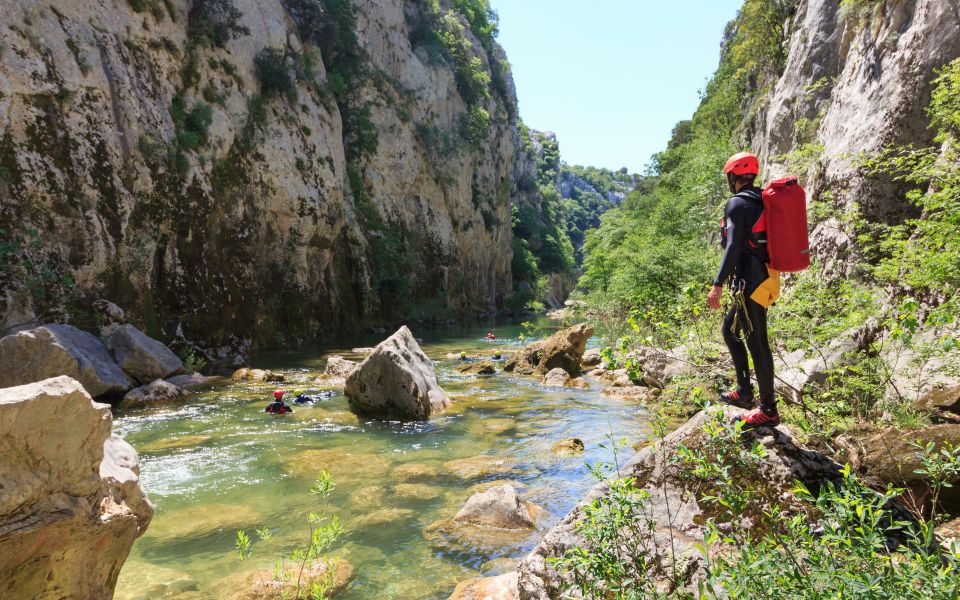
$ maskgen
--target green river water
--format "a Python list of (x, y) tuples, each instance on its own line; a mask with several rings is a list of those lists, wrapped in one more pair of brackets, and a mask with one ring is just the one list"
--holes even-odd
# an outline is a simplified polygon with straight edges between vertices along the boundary
[[(383, 337), (351, 340), (348, 345), (254, 356), (252, 366), (277, 370), (287, 377), (286, 389), (329, 394), (329, 399), (278, 418), (263, 413), (275, 384), (232, 382), (194, 395), (185, 403), (117, 414), (113, 428), (140, 452), (142, 482), (157, 510), (147, 533), (137, 541), (119, 577), (116, 597), (121, 600), (156, 598), (211, 599), (233, 598), (252, 569), (272, 567), (277, 559), (305, 540), (307, 514), (321, 508), (338, 515), (346, 531), (331, 554), (352, 563), (356, 576), (350, 588), (338, 597), (345, 600), (446, 598), (461, 579), (503, 573), (535, 545), (546, 529), (558, 522), (594, 482), (584, 463), (612, 459), (610, 451), (601, 447), (610, 435), (639, 441), (646, 432), (646, 413), (640, 405), (601, 396), (597, 384), (589, 390), (544, 387), (533, 379), (501, 373), (485, 377), (463, 377), (454, 372), (459, 361), (446, 358), (447, 353), (492, 354), (495, 349), (507, 352), (519, 346), (520, 324), (487, 323), (444, 330), (414, 330), (425, 352), (436, 362), (440, 383), (454, 401), (453, 409), (421, 424), (385, 423), (354, 417), (341, 390), (316, 381), (330, 353), (361, 360), (349, 348), (373, 345)], [(429, 525), (452, 517), (472, 493), (495, 481), (511, 481), (523, 497), (544, 508), (539, 531), (487, 545), (481, 542), (454, 543), (430, 533)], [(274, 534), (270, 541), (255, 543), (253, 557), (239, 563), (232, 550), (236, 530), (245, 529), (255, 540), (254, 529), (265, 526)], [(319, 470), (330, 469), (337, 484), (328, 504), (322, 507), (308, 491)], [(587, 448), (582, 457), (558, 457), (550, 449), (555, 442), (568, 437), (581, 437)], [(482, 341), (483, 334), (491, 328), (502, 338), (496, 342)], [(543, 319), (544, 335), (560, 324)]]

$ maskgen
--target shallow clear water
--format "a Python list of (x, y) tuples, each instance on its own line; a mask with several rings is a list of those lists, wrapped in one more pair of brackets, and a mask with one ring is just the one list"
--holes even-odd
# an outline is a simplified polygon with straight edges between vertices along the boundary
[[(157, 509), (147, 533), (137, 541), (120, 575), (116, 597), (122, 600), (153, 598), (208, 599), (233, 597), (251, 570), (270, 567), (306, 537), (306, 515), (320, 509), (339, 516), (346, 532), (332, 553), (351, 562), (357, 575), (342, 599), (403, 598), (447, 598), (459, 580), (504, 572), (536, 544), (543, 532), (563, 517), (593, 483), (584, 463), (612, 458), (601, 446), (609, 435), (638, 441), (646, 433), (646, 412), (639, 405), (600, 396), (598, 385), (589, 391), (544, 387), (532, 379), (500, 373), (489, 377), (462, 377), (453, 370), (460, 362), (446, 358), (448, 352), (491, 355), (495, 349), (507, 351), (519, 345), (520, 325), (487, 323), (441, 331), (415, 331), (425, 352), (436, 362), (441, 384), (455, 402), (453, 409), (422, 424), (385, 423), (355, 418), (340, 390), (316, 381), (330, 353), (360, 360), (347, 346), (257, 356), (253, 366), (281, 371), (287, 378), (286, 388), (326, 393), (330, 398), (277, 419), (263, 413), (275, 384), (231, 383), (195, 395), (184, 405), (159, 407), (118, 414), (113, 428), (140, 452), (142, 482)], [(453, 516), (473, 491), (492, 481), (511, 481), (523, 497), (545, 508), (538, 532), (489, 545), (484, 543), (452, 544), (428, 532), (429, 525)], [(232, 552), (236, 529), (245, 529), (255, 540), (254, 529), (265, 526), (273, 533), (272, 541), (255, 543), (253, 556), (241, 564)], [(320, 469), (331, 470), (337, 487), (326, 506), (307, 492)], [(555, 441), (574, 436), (583, 439), (587, 449), (582, 457), (560, 458), (550, 451)], [(503, 339), (492, 343), (480, 339), (491, 328)], [(377, 339), (350, 340), (353, 346), (373, 346)], [(542, 320), (545, 329), (558, 324)]]

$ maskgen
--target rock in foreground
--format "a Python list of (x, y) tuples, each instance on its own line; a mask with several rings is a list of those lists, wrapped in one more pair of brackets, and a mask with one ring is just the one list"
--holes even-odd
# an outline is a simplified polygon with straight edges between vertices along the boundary
[(517, 577), (516, 571), (497, 576), (474, 579), (464, 581), (457, 585), (455, 590), (448, 600), (513, 600), (518, 598)]
[(19, 386), (63, 375), (68, 376), (79, 381), (90, 395), (96, 397), (108, 394), (120, 394), (135, 386), (130, 379), (115, 362), (101, 342), (94, 336), (69, 325), (48, 325), (10, 335), (0, 339), (0, 387)]
[(294, 597), (296, 593), (296, 583), (299, 578), (301, 585), (301, 597), (305, 598), (313, 583), (326, 586), (324, 598), (334, 597), (346, 589), (354, 577), (354, 567), (344, 559), (319, 559), (306, 566), (301, 576), (299, 567), (285, 569), (281, 577), (273, 570), (263, 569), (246, 575), (242, 581), (230, 581), (230, 587), (242, 589), (228, 597), (238, 600), (280, 600)]
[(131, 377), (142, 384), (184, 373), (184, 363), (164, 344), (150, 337), (131, 325), (121, 325), (114, 330), (107, 339), (107, 346), (119, 366)]
[(558, 368), (562, 369), (572, 377), (578, 377), (581, 373), (581, 359), (585, 351), (586, 343), (593, 334), (593, 328), (584, 322), (570, 328), (557, 332), (545, 340), (528, 345), (511, 356), (504, 366), (504, 371), (512, 371), (522, 374), (535, 374), (542, 377), (547, 374), (550, 370)]
[(440, 388), (433, 363), (422, 351), (408, 328), (404, 325), (397, 332), (380, 344), (374, 350), (346, 380), (345, 392), (352, 410), (359, 414), (379, 419), (408, 421), (428, 419), (433, 412), (440, 412), (450, 407), (451, 403), (445, 392)]
[[(678, 447), (697, 448), (707, 443), (708, 437), (703, 427), (715, 418), (724, 423), (740, 412), (729, 407), (715, 412), (702, 411), (660, 443), (644, 446), (620, 471), (620, 477), (635, 477), (639, 489), (650, 494), (645, 509), (654, 525), (651, 533), (647, 534), (645, 526), (621, 532), (627, 540), (636, 534), (653, 536), (652, 547), (675, 549), (677, 560), (682, 562), (689, 581), (699, 576), (700, 555), (697, 545), (703, 543), (704, 521), (716, 511), (716, 505), (702, 498), (699, 481), (678, 472)], [(813, 490), (828, 481), (836, 483), (839, 479), (840, 466), (829, 458), (794, 444), (784, 427), (742, 434), (746, 445), (757, 439), (766, 447), (766, 454), (758, 463), (735, 475), (739, 483), (755, 489), (758, 495), (742, 517), (749, 524), (761, 518), (764, 508), (774, 503), (788, 510), (800, 510), (804, 505), (792, 492), (797, 480)], [(558, 573), (549, 561), (550, 557), (562, 557), (569, 549), (587, 544), (577, 530), (577, 523), (583, 518), (585, 507), (608, 496), (610, 490), (605, 482), (593, 487), (581, 501), (559, 524), (546, 534), (538, 546), (518, 566), (519, 597), (525, 600), (545, 600), (565, 597), (566, 588), (572, 581), (572, 575)], [(665, 554), (661, 557), (650, 555), (647, 576), (655, 578), (657, 573), (670, 571), (669, 557)]]
[(118, 575), (135, 539), (144, 532), (151, 519), (153, 508), (139, 484), (139, 467), (135, 450), (112, 432), (109, 405), (94, 403), (79, 381), (63, 376), (0, 391), (0, 490), (0, 574), (5, 598), (111, 598)]

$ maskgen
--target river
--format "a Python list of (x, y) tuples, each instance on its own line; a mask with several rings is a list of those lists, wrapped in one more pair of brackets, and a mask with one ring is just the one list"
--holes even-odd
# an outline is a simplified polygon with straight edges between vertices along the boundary
[[(312, 406), (295, 407), (295, 414), (277, 418), (263, 413), (275, 384), (234, 382), (193, 395), (186, 403), (117, 414), (113, 428), (140, 452), (142, 482), (157, 510), (146, 534), (136, 542), (119, 578), (116, 597), (121, 600), (172, 598), (187, 600), (232, 598), (240, 591), (247, 572), (269, 567), (307, 537), (306, 520), (312, 510), (338, 515), (346, 532), (330, 554), (350, 561), (357, 573), (352, 585), (337, 599), (444, 599), (461, 579), (503, 573), (536, 544), (544, 531), (558, 521), (595, 482), (585, 464), (612, 459), (608, 437), (641, 440), (647, 431), (646, 411), (637, 404), (604, 397), (595, 384), (590, 390), (544, 387), (533, 379), (501, 373), (484, 377), (460, 377), (447, 353), (492, 354), (496, 349), (506, 353), (520, 345), (521, 325), (517, 322), (458, 325), (448, 330), (414, 330), (428, 356), (436, 362), (440, 383), (454, 401), (453, 409), (422, 424), (385, 423), (354, 417), (341, 391), (316, 381), (330, 353), (361, 360), (351, 347), (373, 345), (385, 336), (355, 339), (343, 344), (252, 357), (253, 366), (283, 372), (286, 390), (301, 389), (328, 397)], [(537, 532), (507, 540), (505, 546), (453, 543), (429, 533), (429, 525), (452, 517), (471, 494), (493, 481), (510, 481), (524, 498), (546, 509)], [(254, 541), (257, 527), (268, 527), (272, 539), (254, 543), (253, 556), (240, 563), (233, 551), (236, 530), (245, 530)], [(330, 469), (337, 485), (327, 504), (321, 505), (308, 491), (317, 472)], [(568, 437), (582, 438), (587, 448), (581, 457), (558, 457), (551, 450), (553, 443)], [(542, 319), (543, 336), (560, 326), (558, 322)], [(501, 338), (496, 342), (484, 342), (483, 335), (492, 328)]]

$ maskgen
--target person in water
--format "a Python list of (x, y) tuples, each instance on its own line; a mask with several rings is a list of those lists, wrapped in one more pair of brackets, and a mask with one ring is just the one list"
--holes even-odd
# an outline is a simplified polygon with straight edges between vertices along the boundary
[(485, 337), (486, 340), (496, 340), (497, 338), (497, 336), (492, 332), (488, 332)]
[(284, 391), (279, 389), (274, 391), (274, 402), (270, 404), (266, 407), (265, 412), (275, 415), (281, 415), (293, 412), (293, 409), (283, 401)]
[(295, 396), (294, 402), (298, 404), (303, 404), (313, 402), (315, 399), (309, 396), (302, 390), (297, 390), (294, 392)]
[(761, 219), (763, 211), (762, 191), (755, 183), (759, 170), (759, 159), (751, 153), (740, 153), (731, 157), (724, 168), (732, 196), (726, 203), (721, 234), (724, 251), (722, 262), (707, 298), (709, 309), (721, 309), (720, 300), (724, 285), (729, 285), (735, 302), (723, 320), (723, 336), (736, 368), (737, 388), (721, 394), (721, 399), (730, 404), (741, 406), (755, 406), (755, 398), (752, 385), (747, 350), (752, 358), (759, 391), (759, 406), (740, 417), (746, 427), (776, 426), (780, 423), (774, 392), (774, 378), (773, 359), (768, 339), (767, 308), (751, 297), (758, 287), (768, 279), (765, 220)]

